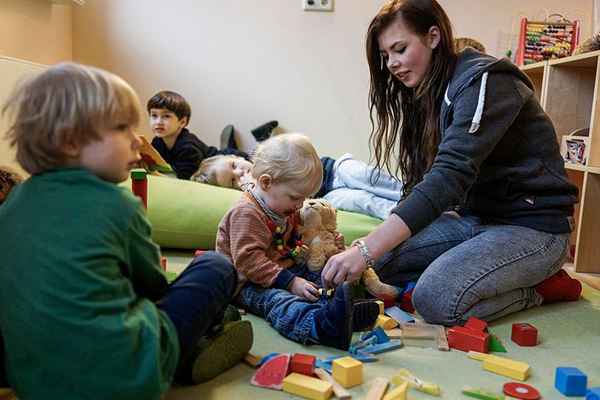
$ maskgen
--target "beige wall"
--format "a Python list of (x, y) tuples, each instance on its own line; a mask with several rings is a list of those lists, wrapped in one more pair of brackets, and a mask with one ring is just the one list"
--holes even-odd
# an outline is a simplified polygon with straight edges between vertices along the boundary
[[(20, 60), (0, 56), (0, 104), (3, 104), (6, 99), (13, 89), (16, 83), (22, 78), (43, 70), (44, 66), (37, 64)], [(8, 127), (8, 121), (0, 117), (0, 165), (9, 165), (23, 172), (15, 161), (15, 153), (13, 149), (9, 148), (8, 142), (5, 140), (4, 135)]]
[[(299, 0), (228, 0), (216, 1), (180, 0), (87, 0), (85, 6), (74, 8), (74, 56), (77, 60), (110, 69), (131, 82), (144, 101), (156, 91), (168, 88), (182, 93), (192, 104), (191, 129), (209, 144), (217, 144), (219, 131), (228, 122), (246, 131), (268, 119), (278, 119), (285, 130), (306, 132), (312, 137), (320, 153), (335, 156), (348, 151), (365, 160), (369, 157), (367, 140), (370, 127), (367, 108), (368, 73), (364, 55), (364, 35), (370, 19), (383, 1), (377, 0), (337, 0), (334, 13), (302, 12)], [(518, 19), (521, 14), (543, 18), (545, 8), (577, 17), (584, 16), (583, 37), (589, 36), (593, 0), (503, 0), (441, 0), (455, 24), (456, 34), (478, 37), (494, 55), (502, 53), (510, 46), (511, 34), (518, 29)]]
[(69, 3), (61, 4), (55, 4), (48, 0), (0, 0), (0, 56), (7, 56), (44, 64), (50, 64), (65, 60), (70, 60), (72, 56), (72, 7)]

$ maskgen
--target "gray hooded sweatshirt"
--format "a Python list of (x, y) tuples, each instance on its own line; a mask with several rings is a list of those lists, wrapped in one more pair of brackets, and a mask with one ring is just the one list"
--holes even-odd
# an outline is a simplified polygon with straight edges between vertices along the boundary
[(441, 139), (437, 154), (430, 170), (411, 192), (392, 212), (402, 218), (414, 235), (432, 222), (443, 212), (453, 208), (482, 217), (484, 223), (512, 224), (552, 233), (566, 233), (571, 231), (573, 206), (577, 198), (577, 188), (568, 181), (552, 122), (540, 105), (533, 92), (533, 85), (526, 75), (507, 59), (499, 59), (468, 49), (459, 54), (454, 73), (447, 87), (441, 106), (440, 119)]

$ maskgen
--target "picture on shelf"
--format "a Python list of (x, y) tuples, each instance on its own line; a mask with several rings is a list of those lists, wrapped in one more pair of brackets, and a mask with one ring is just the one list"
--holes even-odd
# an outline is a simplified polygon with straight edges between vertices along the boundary
[(568, 163), (580, 165), (586, 165), (588, 156), (589, 146), (589, 128), (583, 128), (575, 131), (568, 135), (563, 136), (560, 150), (564, 160)]

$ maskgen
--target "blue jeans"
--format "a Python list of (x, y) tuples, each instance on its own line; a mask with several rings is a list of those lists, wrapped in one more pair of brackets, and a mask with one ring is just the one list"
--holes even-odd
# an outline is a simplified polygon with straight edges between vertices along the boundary
[(419, 277), (412, 297), (415, 308), (426, 321), (451, 326), (464, 323), (471, 316), (490, 321), (515, 312), (541, 304), (542, 299), (533, 287), (555, 273), (561, 268), (567, 253), (569, 234), (552, 234), (520, 226), (484, 224), (479, 217), (472, 215), (459, 216), (454, 213), (445, 213), (429, 226), (379, 259), (377, 263), (377, 271), (382, 281), (400, 286), (401, 282)]
[(181, 351), (180, 359), (183, 360), (197, 342), (215, 323), (219, 323), (226, 307), (231, 302), (237, 282), (237, 275), (233, 266), (226, 258), (221, 255), (211, 251), (194, 258), (190, 264), (170, 285), (167, 294), (157, 304), (158, 308), (166, 312), (177, 330)]
[[(315, 327), (314, 313), (326, 304), (327, 299), (321, 299), (314, 303), (283, 289), (265, 288), (249, 282), (242, 289), (238, 297), (238, 301), (245, 309), (254, 314), (265, 319), (272, 327), (286, 338), (304, 344), (318, 344)], [(320, 273), (308, 271), (305, 264), (288, 269), (295, 275), (315, 283), (320, 286)]]
[(335, 207), (344, 210), (357, 212), (383, 219), (387, 218), (390, 212), (396, 205), (402, 193), (402, 182), (381, 171), (378, 178), (376, 174), (372, 175), (375, 168), (361, 161), (353, 159), (352, 154), (345, 154), (336, 160), (333, 169), (333, 176), (332, 184), (328, 191), (323, 197)]

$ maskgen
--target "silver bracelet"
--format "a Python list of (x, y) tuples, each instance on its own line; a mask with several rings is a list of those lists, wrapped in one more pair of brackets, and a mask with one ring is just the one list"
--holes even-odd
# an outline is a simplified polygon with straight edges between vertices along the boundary
[(375, 264), (375, 263), (372, 257), (368, 248), (365, 243), (362, 239), (358, 239), (360, 240), (355, 240), (353, 243), (354, 246), (358, 247), (360, 253), (364, 260), (366, 265), (367, 265), (367, 268), (374, 268)]

